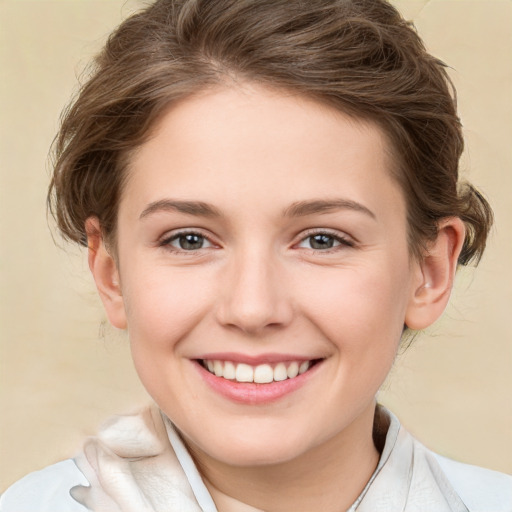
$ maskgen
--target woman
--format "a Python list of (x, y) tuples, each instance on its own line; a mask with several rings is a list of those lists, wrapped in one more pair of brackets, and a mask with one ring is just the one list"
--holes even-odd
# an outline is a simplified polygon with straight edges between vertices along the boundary
[[(401, 340), (412, 331), (424, 329), (440, 317), (448, 300), (456, 268), (481, 257), (492, 217), (488, 204), (471, 185), (456, 183), (463, 138), (444, 65), (426, 53), (415, 31), (386, 2), (291, 1), (222, 1), (210, 2), (158, 2), (121, 24), (98, 59), (98, 69), (65, 117), (56, 147), (57, 160), (51, 190), (51, 208), (65, 237), (88, 246), (89, 264), (111, 324), (128, 330), (134, 362), (141, 380), (159, 407), (115, 420), (85, 446), (81, 456), (28, 477), (6, 493), (2, 510), (19, 510), (24, 498), (53, 510), (326, 510), (509, 510), (509, 477), (440, 458), (412, 438), (393, 415), (375, 403), (375, 394), (390, 370)], [(48, 480), (54, 488), (43, 496)]]

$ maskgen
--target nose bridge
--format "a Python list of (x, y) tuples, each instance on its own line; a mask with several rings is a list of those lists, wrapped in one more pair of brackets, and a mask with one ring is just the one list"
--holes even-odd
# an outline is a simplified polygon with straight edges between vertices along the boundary
[(222, 294), (223, 299), (219, 309), (220, 315), (219, 319), (223, 324), (234, 326), (247, 333), (257, 333), (270, 326), (284, 326), (290, 321), (292, 313), (291, 305), (287, 299), (286, 288), (277, 255), (270, 248), (260, 247), (254, 245), (241, 248), (234, 252), (223, 287)]

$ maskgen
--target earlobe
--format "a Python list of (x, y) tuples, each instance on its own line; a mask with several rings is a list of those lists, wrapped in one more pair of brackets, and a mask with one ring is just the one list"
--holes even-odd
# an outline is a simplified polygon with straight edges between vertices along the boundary
[(127, 324), (124, 303), (116, 261), (107, 249), (102, 236), (100, 224), (98, 218), (91, 217), (86, 220), (85, 226), (88, 244), (88, 261), (90, 269), (96, 284), (96, 286), (110, 322), (114, 326), (120, 329), (125, 329)]
[(439, 224), (437, 238), (430, 243), (422, 261), (418, 263), (417, 270), (409, 303), (406, 314), (405, 322), (408, 327), (414, 330), (422, 330), (434, 323), (442, 314), (448, 302), (452, 289), (459, 256), (464, 242), (465, 234), (465, 226), (459, 217), (443, 219)]

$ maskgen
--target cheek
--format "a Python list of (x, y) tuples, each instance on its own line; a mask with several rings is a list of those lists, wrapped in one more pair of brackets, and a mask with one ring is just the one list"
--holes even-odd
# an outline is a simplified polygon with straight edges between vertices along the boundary
[[(129, 281), (123, 283), (130, 344), (133, 362), (140, 379), (151, 396), (159, 404), (180, 403), (180, 397), (186, 384), (186, 377), (182, 363), (183, 358), (194, 345), (189, 342), (194, 339), (193, 334), (203, 319), (214, 294), (204, 286), (204, 276), (199, 272), (181, 272), (165, 267), (142, 268), (133, 266)], [(176, 415), (174, 409), (166, 409), (167, 414)]]
[(199, 272), (189, 271), (179, 271), (165, 267), (146, 268), (134, 265), (134, 269), (130, 274), (130, 279), (123, 288), (129, 333), (132, 345), (139, 350), (164, 351), (175, 348), (184, 337), (193, 330), (203, 315), (207, 304), (211, 302), (213, 295), (212, 290), (208, 289), (207, 283), (211, 284), (211, 280)]
[(344, 340), (346, 350), (353, 344), (355, 349), (361, 349), (365, 343), (371, 344), (380, 340), (399, 338), (402, 330), (408, 295), (408, 280), (406, 275), (393, 271), (393, 265), (380, 265), (357, 266), (353, 268), (329, 269), (329, 275), (322, 279), (317, 277), (302, 283), (302, 298), (303, 308), (315, 323), (325, 331), (330, 340)]
[(356, 408), (365, 402), (364, 398), (374, 396), (386, 378), (395, 360), (401, 336), (405, 314), (407, 283), (406, 277), (393, 273), (389, 266), (375, 271), (374, 267), (351, 269), (342, 269), (331, 277), (329, 286), (321, 291), (312, 282), (308, 287), (310, 292), (305, 300), (309, 303), (308, 315), (309, 319), (330, 343), (334, 350), (336, 364), (333, 388), (338, 390), (340, 403), (353, 403)]
[[(306, 283), (307, 293), (302, 296), (309, 319), (329, 342), (334, 349), (336, 364), (335, 387), (344, 397), (339, 400), (353, 400), (356, 405), (362, 396), (373, 396), (383, 383), (394, 362), (401, 337), (408, 295), (409, 281), (408, 274), (403, 272), (404, 266), (396, 265), (394, 259), (380, 255), (379, 264), (364, 265), (335, 270), (329, 278)], [(317, 286), (319, 282), (326, 283), (321, 287)]]

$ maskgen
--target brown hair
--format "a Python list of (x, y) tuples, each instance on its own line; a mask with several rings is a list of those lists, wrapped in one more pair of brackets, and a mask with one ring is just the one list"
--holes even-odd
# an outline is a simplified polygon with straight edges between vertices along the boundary
[(458, 263), (465, 264), (481, 257), (492, 221), (492, 210), (480, 193), (469, 184), (458, 184), (458, 166), (463, 147), (461, 125), (456, 110), (455, 93), (443, 63), (427, 53), (413, 26), (402, 18), (396, 9), (384, 0), (158, 0), (147, 8), (124, 21), (110, 37), (103, 51), (96, 59), (96, 69), (64, 116), (60, 132), (54, 147), (55, 167), (48, 198), (49, 208), (65, 238), (86, 244), (84, 223), (89, 216), (98, 216), (106, 240), (115, 240), (116, 216), (126, 168), (131, 152), (146, 140), (156, 121), (169, 104), (205, 88), (226, 82), (230, 77), (299, 92), (326, 103), (350, 115), (376, 122), (389, 138), (396, 165), (393, 173), (403, 189), (407, 201), (410, 245), (412, 252), (419, 258), (425, 243), (436, 237), (438, 220), (456, 215), (464, 221), (468, 233)]

